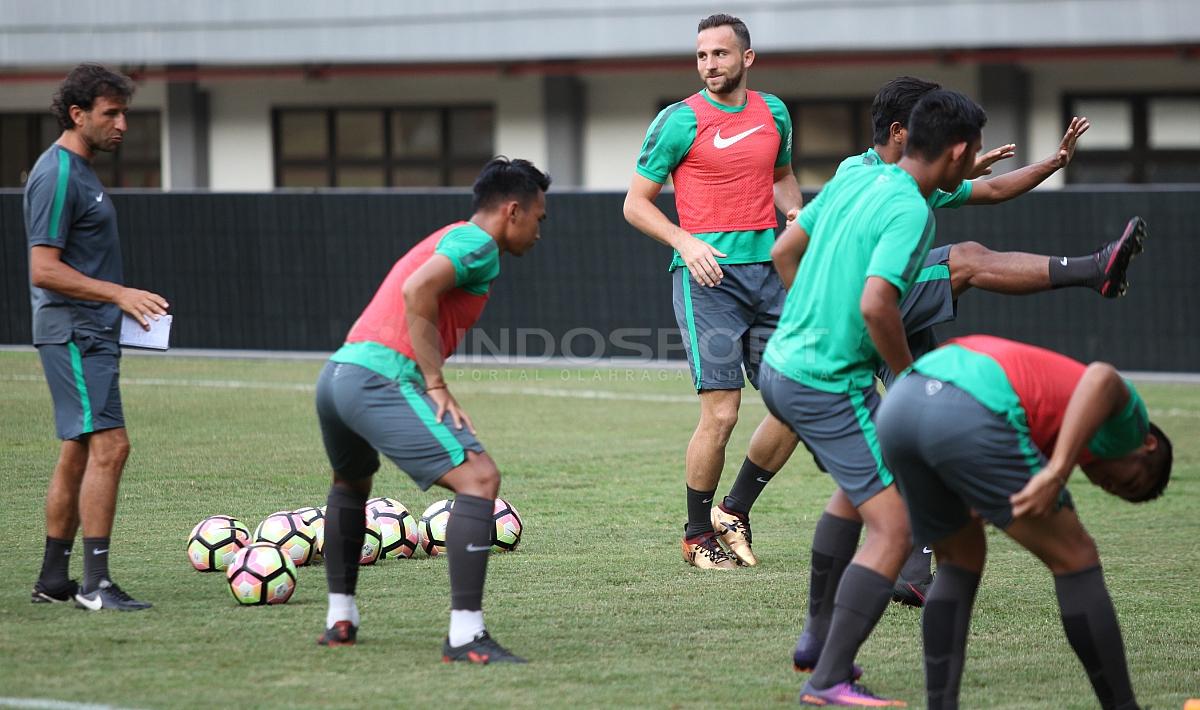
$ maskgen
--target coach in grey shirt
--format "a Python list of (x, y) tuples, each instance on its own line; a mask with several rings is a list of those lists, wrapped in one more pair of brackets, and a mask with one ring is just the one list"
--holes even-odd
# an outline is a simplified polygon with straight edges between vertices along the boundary
[[(47, 534), (43, 566), (31, 597), (34, 603), (70, 602), (87, 609), (139, 610), (151, 605), (132, 598), (111, 580), (108, 568), (110, 539), (119, 482), (130, 447), (125, 429), (119, 389), (119, 336), (122, 311), (148, 328), (149, 320), (165, 314), (168, 303), (158, 294), (123, 286), (122, 264), (115, 209), (90, 164), (96, 151), (115, 151), (127, 127), (125, 115), (135, 87), (128, 78), (95, 64), (81, 64), (66, 76), (50, 106), (64, 132), (38, 159), (26, 184), (24, 208), (29, 254), (34, 339), (54, 403), (56, 430), (62, 444), (47, 494), (46, 517)], [(82, 524), (84, 541), (84, 577), (81, 585), (70, 579), (69, 562), (74, 537)]]

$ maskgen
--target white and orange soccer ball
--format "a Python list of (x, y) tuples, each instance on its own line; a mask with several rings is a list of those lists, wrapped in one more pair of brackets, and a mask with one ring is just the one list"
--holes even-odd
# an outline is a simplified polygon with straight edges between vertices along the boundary
[(373, 497), (368, 500), (366, 504), (366, 508), (368, 512), (380, 507), (389, 507), (401, 509), (405, 507), (398, 500), (388, 497)]
[(381, 539), (380, 559), (407, 559), (414, 555), (419, 543), (419, 537), (417, 521), (405, 507), (397, 502), (392, 505), (379, 505), (368, 509), (368, 518), (378, 523)]
[(227, 570), (226, 574), (232, 596), (243, 605), (283, 604), (290, 599), (296, 587), (296, 568), (291, 558), (276, 546), (267, 542), (255, 542), (241, 549)]
[(264, 519), (255, 530), (253, 538), (255, 542), (267, 542), (275, 545), (288, 556), (296, 566), (306, 565), (312, 560), (316, 550), (316, 540), (311, 527), (305, 523), (301, 516), (291, 512), (278, 512)]
[(437, 556), (445, 551), (445, 539), (446, 529), (454, 502), (448, 499), (444, 499), (436, 502), (427, 507), (420, 517), (418, 527), (420, 547), (431, 557)]
[(325, 518), (324, 506), (320, 508), (308, 506), (292, 511), (293, 515), (298, 515), (311, 529), (314, 541), (314, 548), (313, 561), (323, 557)]
[(199, 522), (192, 530), (188, 538), (187, 553), (189, 561), (196, 570), (203, 571), (219, 571), (227, 569), (241, 549), (250, 543), (250, 531), (246, 525), (232, 516), (222, 515), (212, 515)]
[(495, 501), (493, 517), (495, 525), (493, 533), (492, 552), (505, 552), (515, 550), (520, 542), (523, 530), (523, 521), (516, 508), (504, 499), (498, 498)]

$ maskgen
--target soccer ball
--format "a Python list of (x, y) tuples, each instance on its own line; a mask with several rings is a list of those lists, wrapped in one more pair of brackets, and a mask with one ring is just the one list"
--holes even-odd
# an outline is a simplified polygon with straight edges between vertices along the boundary
[(366, 527), (359, 561), (359, 565), (372, 565), (379, 559), (383, 544), (381, 527), (379, 523), (370, 512), (366, 512)]
[(430, 557), (437, 556), (445, 551), (445, 533), (453, 504), (452, 500), (445, 499), (436, 502), (426, 508), (419, 521), (419, 544)]
[(368, 513), (376, 508), (383, 507), (389, 507), (399, 509), (404, 509), (404, 507), (398, 500), (387, 497), (373, 497), (367, 501), (366, 506)]
[(405, 559), (412, 557), (419, 543), (418, 527), (417, 522), (405, 507), (397, 503), (395, 506), (378, 506), (368, 509), (368, 518), (374, 520), (379, 526), (382, 545), (379, 556), (384, 559), (396, 558)]
[(295, 515), (298, 515), (312, 530), (314, 541), (314, 550), (313, 559), (315, 560), (323, 556), (325, 520), (324, 507), (319, 508), (313, 507), (304, 507), (291, 512)]
[(224, 515), (215, 515), (204, 519), (193, 528), (188, 539), (187, 553), (189, 561), (196, 570), (203, 571), (214, 571), (225, 570), (232, 563), (238, 552), (250, 542), (250, 532), (247, 526), (235, 518)]
[(270, 515), (258, 525), (254, 534), (254, 542), (267, 542), (277, 546), (298, 566), (306, 565), (312, 560), (316, 547), (316, 540), (311, 527), (302, 520), (301, 516), (287, 511)]
[(279, 604), (287, 602), (293, 594), (296, 584), (296, 568), (291, 558), (275, 545), (267, 542), (255, 542), (241, 549), (226, 572), (231, 593), (238, 602), (245, 605)]
[(521, 539), (523, 528), (523, 522), (516, 508), (502, 498), (496, 498), (493, 517), (495, 522), (492, 551), (497, 552), (513, 551), (517, 547)]

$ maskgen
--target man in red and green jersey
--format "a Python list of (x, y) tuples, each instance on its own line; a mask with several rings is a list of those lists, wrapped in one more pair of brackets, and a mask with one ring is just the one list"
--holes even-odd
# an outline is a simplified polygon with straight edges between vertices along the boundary
[(355, 600), (359, 553), (364, 539), (366, 503), (382, 452), (424, 489), (436, 484), (456, 492), (455, 505), (446, 533), (451, 595), (451, 620), (442, 660), (478, 663), (525, 662), (489, 637), (482, 615), (483, 586), (494, 527), (493, 508), (501, 478), (495, 464), (478, 441), (469, 417), (451, 394), (443, 375), (443, 363), (482, 314), (493, 280), (500, 274), (499, 253), (523, 254), (535, 244), (545, 212), (545, 193), (551, 180), (526, 160), (493, 159), (485, 166), (474, 184), (474, 213), (469, 221), (450, 224), (424, 239), (396, 263), (338, 351), (330, 359), (318, 380), (316, 403), (324, 443), (334, 474), (327, 502), (324, 552), (330, 601), (321, 646), (354, 645), (360, 620)]
[[(801, 194), (791, 168), (791, 120), (783, 103), (773, 96), (746, 89), (747, 73), (755, 58), (747, 28), (740, 19), (724, 14), (707, 17), (699, 23), (696, 55), (698, 72), (705, 86), (701, 91), (664, 109), (649, 127), (624, 206), (625, 219), (645, 234), (673, 248), (673, 303), (700, 404), (700, 419), (685, 455), (687, 515), (682, 552), (687, 563), (705, 569), (729, 569), (758, 562), (751, 551), (748, 519), (712, 505), (747, 377), (756, 388), (764, 344), (778, 321), (785, 293), (769, 259), (779, 210), (793, 220), (801, 205)], [(755, 432), (732, 494), (761, 489), (787, 457), (778, 460), (782, 442), (792, 439), (785, 426), (768, 416)], [(675, 225), (652, 203), (669, 177), (673, 180), (680, 225)], [(716, 533), (720, 532), (733, 554), (722, 548)]]
[(1146, 407), (1135, 387), (1104, 362), (1087, 365), (1048, 350), (991, 336), (976, 335), (955, 339), (917, 360), (887, 394), (876, 420), (881, 449), (908, 506), (914, 544), (934, 546), (940, 567), (926, 600), (923, 622), (928, 708), (957, 708), (969, 622), (986, 555), (985, 519), (1036, 555), (1053, 574), (1063, 626), (1103, 708), (1137, 708), (1117, 620), (1104, 580), (1096, 546), (1081, 524), (1065, 485), (1076, 464), (1100, 488), (1134, 503), (1159, 497), (1168, 483), (1172, 460), (1171, 444), (1161, 430), (1149, 422)]

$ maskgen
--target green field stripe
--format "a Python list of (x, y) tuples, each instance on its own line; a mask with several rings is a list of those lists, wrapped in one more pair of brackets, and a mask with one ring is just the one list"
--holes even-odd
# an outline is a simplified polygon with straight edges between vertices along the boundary
[(893, 484), (893, 476), (884, 463), (870, 411), (865, 404), (865, 399), (860, 390), (851, 390), (848, 394), (857, 419), (867, 444), (875, 459), (880, 480), (885, 486)]
[(82, 413), (82, 433), (92, 433), (94, 424), (89, 396), (84, 375), (81, 353), (74, 342), (69, 342), (68, 346), (75, 383), (80, 398)]
[(399, 386), (402, 393), (422, 422), (444, 448), (455, 466), (462, 464), (465, 459), (465, 453), (463, 448), (445, 424), (438, 420), (434, 411), (420, 394), (409, 383), (400, 383)]
[(685, 267), (681, 276), (685, 309), (685, 317), (692, 356), (692, 365), (696, 391), (702, 390), (702, 373), (700, 363), (698, 339), (696, 332), (690, 282), (691, 280), (690, 273)]
[(70, 157), (65, 148), (58, 151), (58, 171), (54, 197), (52, 203), (49, 227), (49, 236), (53, 239), (59, 239), (59, 228), (69, 182), (70, 168)]

